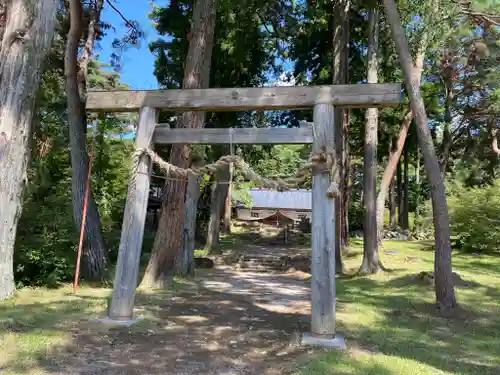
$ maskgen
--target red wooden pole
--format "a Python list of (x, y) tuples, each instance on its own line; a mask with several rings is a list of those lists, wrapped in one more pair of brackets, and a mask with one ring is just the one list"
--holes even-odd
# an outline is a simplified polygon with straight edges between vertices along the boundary
[(88, 171), (86, 187), (85, 191), (84, 202), (81, 227), (77, 259), (75, 277), (74, 281), (73, 290), (76, 291), (78, 287), (81, 258), (85, 228), (88, 200), (91, 182), (91, 177), (92, 165), (94, 153), (94, 141), (91, 146)]

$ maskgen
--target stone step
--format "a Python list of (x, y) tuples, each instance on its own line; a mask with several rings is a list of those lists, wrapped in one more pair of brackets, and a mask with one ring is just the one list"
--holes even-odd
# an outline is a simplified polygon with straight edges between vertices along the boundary
[(286, 272), (292, 269), (300, 270), (306, 272), (310, 272), (310, 260), (306, 257), (298, 256), (294, 257), (270, 256), (260, 256), (252, 254), (248, 255), (243, 255), (238, 258), (233, 258), (233, 260), (229, 262), (224, 262), (224, 263), (232, 266), (242, 271), (255, 272)]

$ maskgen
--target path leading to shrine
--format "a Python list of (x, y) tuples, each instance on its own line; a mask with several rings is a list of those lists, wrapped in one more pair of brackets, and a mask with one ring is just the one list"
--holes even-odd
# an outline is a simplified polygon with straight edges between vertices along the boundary
[(220, 265), (216, 269), (200, 272), (195, 284), (169, 296), (151, 294), (138, 296), (137, 308), (140, 315), (146, 316), (146, 321), (130, 328), (112, 328), (103, 333), (95, 331), (77, 323), (72, 327), (74, 338), (72, 348), (67, 348), (47, 364), (47, 373), (56, 374), (103, 375), (136, 374), (205, 375), (283, 374), (291, 359), (295, 359), (305, 352), (297, 345), (301, 332), (308, 329), (310, 309), (309, 275), (301, 272), (277, 273), (253, 272)]

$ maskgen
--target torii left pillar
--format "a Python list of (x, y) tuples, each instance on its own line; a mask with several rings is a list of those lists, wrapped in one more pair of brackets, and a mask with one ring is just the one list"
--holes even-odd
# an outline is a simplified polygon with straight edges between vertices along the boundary
[[(100, 321), (104, 323), (126, 325), (134, 324), (138, 319), (134, 315), (134, 306), (136, 290), (138, 282), (138, 276), (149, 194), (150, 178), (152, 167), (152, 163), (148, 155), (141, 155), (134, 179), (136, 184), (129, 184), (127, 199), (123, 221), (117, 264), (115, 274), (112, 298), (108, 311), (108, 316)], [(158, 116), (158, 110), (151, 107), (141, 107), (135, 143), (136, 150), (149, 147)]]

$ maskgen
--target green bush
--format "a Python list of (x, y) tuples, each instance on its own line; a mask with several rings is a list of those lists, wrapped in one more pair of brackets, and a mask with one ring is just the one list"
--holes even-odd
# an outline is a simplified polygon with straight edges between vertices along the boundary
[(28, 196), (23, 205), (23, 213), (18, 226), (14, 259), (15, 280), (18, 286), (35, 285), (55, 286), (62, 282), (71, 281), (74, 276), (78, 238), (78, 234), (75, 229), (72, 212), (70, 180), (60, 182), (43, 200)]
[(497, 215), (500, 211), (500, 183), (496, 183), (485, 187), (466, 189), (453, 188), (453, 194), (448, 200), (448, 204), (455, 247), (467, 252), (500, 252), (500, 220)]

